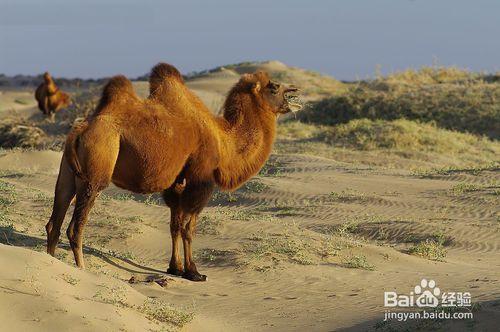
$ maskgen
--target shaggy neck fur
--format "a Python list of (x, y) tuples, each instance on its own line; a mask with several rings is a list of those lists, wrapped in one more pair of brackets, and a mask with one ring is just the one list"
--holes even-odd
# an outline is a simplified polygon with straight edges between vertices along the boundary
[(260, 170), (270, 155), (275, 136), (276, 124), (276, 116), (261, 99), (257, 96), (247, 93), (232, 91), (225, 102), (223, 118), (225, 123), (223, 134), (221, 137), (221, 160), (218, 168), (215, 173), (215, 178), (217, 183), (222, 189), (229, 190), (233, 190), (237, 188)]

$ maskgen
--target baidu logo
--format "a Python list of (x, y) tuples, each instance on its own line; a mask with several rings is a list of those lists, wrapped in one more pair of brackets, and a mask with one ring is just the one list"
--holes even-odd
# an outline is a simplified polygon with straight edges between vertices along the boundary
[(410, 295), (399, 294), (393, 291), (388, 292), (384, 292), (384, 307), (408, 307), (435, 308), (440, 305), (443, 307), (471, 307), (471, 294), (468, 292), (443, 292), (432, 279), (428, 280), (424, 278), (420, 282), (409, 294)]

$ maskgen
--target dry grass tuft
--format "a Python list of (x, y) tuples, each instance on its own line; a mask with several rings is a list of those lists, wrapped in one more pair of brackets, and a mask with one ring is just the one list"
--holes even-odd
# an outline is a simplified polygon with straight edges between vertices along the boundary
[(8, 123), (0, 124), (0, 147), (5, 148), (12, 148), (16, 147), (25, 148), (32, 148), (37, 147), (41, 145), (46, 135), (43, 130), (39, 128), (34, 126), (18, 124)]
[(500, 138), (496, 125), (500, 120), (500, 84), (483, 80), (480, 75), (453, 68), (424, 68), (418, 71), (409, 70), (373, 80), (360, 82), (351, 85), (346, 92), (334, 97), (324, 99), (312, 105), (309, 109), (299, 113), (298, 117), (302, 122), (326, 125), (333, 125), (360, 118), (367, 118), (373, 120), (393, 120), (402, 118), (424, 122), (435, 122), (439, 127), (485, 135), (496, 139)]
[(442, 242), (438, 240), (426, 239), (426, 241), (420, 242), (413, 246), (408, 249), (408, 253), (414, 255), (422, 257), (428, 259), (436, 261), (444, 261), (447, 253)]
[(191, 322), (194, 317), (194, 313), (190, 312), (186, 312), (175, 309), (168, 304), (156, 299), (149, 298), (137, 309), (142, 313), (149, 319), (158, 321), (159, 322), (172, 324), (178, 327), (182, 327)]

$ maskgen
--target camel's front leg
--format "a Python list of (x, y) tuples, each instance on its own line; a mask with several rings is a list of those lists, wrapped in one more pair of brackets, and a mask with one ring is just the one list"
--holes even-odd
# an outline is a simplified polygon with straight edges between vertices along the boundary
[(194, 236), (197, 219), (198, 215), (197, 213), (189, 214), (189, 218), (186, 223), (182, 229), (182, 235), (184, 250), (184, 262), (185, 270), (183, 276), (185, 278), (192, 281), (206, 281), (207, 277), (206, 275), (203, 275), (198, 272), (192, 256), (192, 241)]
[(184, 272), (179, 250), (181, 237), (181, 233), (184, 222), (184, 215), (181, 210), (177, 207), (178, 208), (171, 208), (171, 216), (170, 227), (172, 243), (172, 254), (167, 273), (178, 276), (182, 276)]

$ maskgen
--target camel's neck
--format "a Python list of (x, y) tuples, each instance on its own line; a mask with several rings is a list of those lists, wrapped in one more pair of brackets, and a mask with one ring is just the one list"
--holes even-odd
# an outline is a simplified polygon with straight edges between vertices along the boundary
[(223, 189), (229, 190), (236, 189), (253, 176), (260, 170), (270, 155), (275, 136), (276, 126), (276, 118), (273, 112), (261, 110), (262, 112), (255, 110), (241, 110), (237, 120), (228, 122), (221, 139), (221, 158), (219, 166), (215, 173), (216, 183)]
[(47, 80), (46, 81), (47, 91), (49, 95), (52, 95), (56, 93), (58, 89), (53, 80), (51, 79)]

